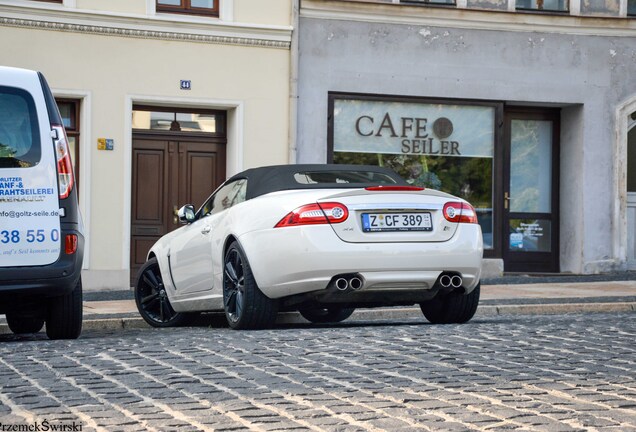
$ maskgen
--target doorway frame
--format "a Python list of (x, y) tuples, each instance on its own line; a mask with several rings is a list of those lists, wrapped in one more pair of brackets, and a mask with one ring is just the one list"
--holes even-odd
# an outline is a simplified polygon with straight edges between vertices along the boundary
[(130, 279), (131, 218), (132, 212), (132, 144), (133, 136), (132, 121), (133, 105), (153, 106), (167, 108), (221, 110), (226, 111), (226, 130), (227, 136), (226, 159), (226, 179), (243, 170), (244, 132), (244, 101), (238, 100), (214, 99), (205, 99), (178, 97), (167, 98), (144, 95), (126, 95), (125, 99), (124, 120), (125, 139), (124, 146), (125, 150), (124, 159), (124, 181), (125, 187), (123, 193), (123, 218), (122, 223), (123, 229), (121, 242), (122, 246), (122, 257), (121, 268), (129, 273), (126, 280)]
[(618, 106), (615, 112), (614, 131), (615, 138), (613, 151), (614, 179), (613, 199), (612, 226), (611, 225), (613, 252), (613, 261), (617, 267), (616, 270), (627, 270), (627, 234), (628, 230), (627, 221), (627, 164), (628, 132), (632, 124), (630, 117), (632, 113), (636, 112), (636, 93)]
[[(560, 182), (561, 116), (559, 108), (507, 106), (504, 111), (503, 125), (504, 135), (500, 164), (501, 170), (501, 201), (498, 208), (501, 218), (500, 236), (502, 244), (501, 255), (505, 273), (560, 273)], [(552, 146), (550, 155), (552, 167), (551, 192), (551, 210), (550, 214), (551, 228), (551, 259), (546, 259), (548, 252), (523, 252), (528, 262), (525, 268), (510, 268), (515, 265), (514, 254), (522, 252), (510, 252), (509, 247), (509, 238), (508, 225), (512, 213), (505, 209), (505, 200), (503, 196), (505, 192), (509, 192), (511, 172), (511, 148), (512, 144), (511, 129), (511, 121), (515, 118), (529, 120), (548, 121), (552, 122)], [(545, 269), (546, 264), (549, 268)]]
[(79, 103), (79, 115), (80, 133), (79, 137), (78, 148), (81, 160), (78, 171), (76, 173), (82, 186), (79, 190), (78, 203), (81, 214), (85, 237), (85, 239), (82, 269), (88, 271), (91, 267), (91, 195), (92, 176), (90, 175), (93, 155), (91, 145), (93, 132), (92, 129), (92, 96), (90, 91), (62, 89), (52, 88), (51, 90), (55, 98), (66, 99), (73, 99)]

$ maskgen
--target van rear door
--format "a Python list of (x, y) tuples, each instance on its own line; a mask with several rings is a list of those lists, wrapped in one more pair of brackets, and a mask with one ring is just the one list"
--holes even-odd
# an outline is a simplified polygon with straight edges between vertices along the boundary
[(50, 264), (58, 260), (60, 253), (61, 238), (60, 227), (60, 211), (57, 172), (57, 158), (54, 151), (53, 133), (48, 115), (41, 83), (36, 72), (0, 67), (0, 267), (40, 266)]

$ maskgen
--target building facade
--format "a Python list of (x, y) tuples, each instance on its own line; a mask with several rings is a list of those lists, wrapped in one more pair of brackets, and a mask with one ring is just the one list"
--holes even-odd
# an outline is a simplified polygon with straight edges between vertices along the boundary
[(468, 199), (477, 209), (484, 236), (485, 276), (496, 276), (505, 271), (585, 274), (635, 269), (636, 179), (636, 38), (636, 3), (632, 0), (528, 0), (451, 0), (433, 1), (367, 0), (361, 1), (303, 0), (300, 7), (298, 78), (298, 131), (295, 149), (297, 162), (321, 162), (382, 164), (394, 168), (414, 184), (444, 190)]
[(0, 0), (0, 42), (2, 46), (2, 65), (39, 70), (46, 76), (60, 107), (72, 146), (87, 241), (83, 275), (85, 290), (127, 287), (151, 244), (163, 234), (177, 227), (175, 209), (186, 203), (200, 204), (219, 183), (238, 171), (258, 165), (288, 163), (290, 124), (290, 60), (292, 0), (107, 0)]

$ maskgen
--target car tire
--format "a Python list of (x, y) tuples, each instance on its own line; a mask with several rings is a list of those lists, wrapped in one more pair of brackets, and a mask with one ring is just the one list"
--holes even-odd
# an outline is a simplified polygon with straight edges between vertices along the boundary
[(224, 257), (223, 292), (224, 309), (229, 326), (234, 329), (263, 329), (272, 327), (275, 322), (278, 310), (278, 302), (267, 297), (259, 288), (252, 273), (250, 266), (242, 249), (237, 242), (233, 242), (229, 247)]
[(48, 308), (46, 320), (46, 332), (48, 337), (53, 340), (62, 339), (76, 339), (80, 336), (82, 328), (83, 309), (82, 298), (83, 298), (81, 277), (71, 292), (62, 296), (51, 298)]
[(331, 307), (304, 309), (300, 309), (299, 312), (305, 319), (313, 323), (335, 323), (343, 321), (350, 317), (356, 309), (354, 308), (347, 308), (335, 306), (329, 306)]
[(138, 272), (135, 284), (134, 295), (137, 308), (144, 321), (153, 327), (172, 327), (184, 324), (187, 320), (188, 314), (177, 312), (172, 308), (164, 285), (163, 280), (157, 259), (153, 257), (143, 264)]
[(6, 317), (7, 324), (10, 330), (15, 334), (24, 334), (35, 333), (39, 332), (42, 328), (44, 324), (44, 318), (24, 317), (18, 314), (8, 313), (7, 312)]
[(421, 310), (428, 321), (434, 324), (459, 324), (467, 322), (474, 316), (479, 302), (480, 294), (480, 285), (479, 283), (471, 293), (467, 294), (456, 292), (444, 295), (438, 295), (433, 299), (420, 304)]

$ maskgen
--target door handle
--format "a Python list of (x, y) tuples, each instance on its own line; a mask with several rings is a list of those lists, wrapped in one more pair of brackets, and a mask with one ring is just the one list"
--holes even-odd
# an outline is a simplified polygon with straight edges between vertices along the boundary
[(202, 234), (207, 234), (211, 231), (211, 227), (209, 226), (205, 226), (201, 231)]
[(509, 208), (509, 202), (512, 198), (510, 197), (509, 192), (505, 192), (504, 195), (504, 208), (507, 209)]

